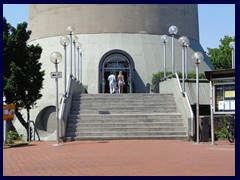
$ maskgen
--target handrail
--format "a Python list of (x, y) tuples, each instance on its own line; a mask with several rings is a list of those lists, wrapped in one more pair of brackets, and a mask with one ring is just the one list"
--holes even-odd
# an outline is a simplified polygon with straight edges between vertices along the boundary
[(59, 126), (60, 124), (59, 130), (59, 134), (61, 140), (63, 138), (62, 133), (62, 124), (64, 112), (66, 100), (68, 98), (70, 89), (70, 83), (72, 77), (73, 77), (69, 72), (68, 77), (67, 86), (66, 90), (66, 94), (63, 94), (62, 98), (61, 99), (59, 113)]
[(62, 138), (62, 124), (64, 111), (66, 99), (66, 95), (63, 95), (61, 99), (59, 113), (59, 126), (60, 124), (59, 131), (59, 137)]
[[(192, 78), (190, 79), (186, 79), (187, 82), (196, 82), (196, 79)], [(205, 79), (199, 79), (199, 82), (204, 82), (209, 83), (209, 80)]]
[[(40, 136), (39, 135), (36, 127), (34, 121), (30, 121), (32, 120), (28, 121), (33, 124), (34, 128), (34, 137), (33, 135), (35, 141), (35, 133), (37, 133), (38, 139), (40, 142)], [(29, 139), (30, 141), (32, 140), (30, 139)]]
[(183, 92), (180, 82), (179, 77), (177, 73), (175, 73), (179, 87), (180, 90), (183, 95), (186, 99), (190, 113), (191, 119), (191, 128), (192, 126), (191, 131), (191, 136), (193, 136), (194, 132), (193, 133), (194, 127), (194, 116), (190, 102), (188, 96), (186, 92)]
[(191, 136), (195, 135), (194, 134), (194, 116), (190, 102), (188, 96), (186, 92), (182, 92), (184, 93), (184, 97), (186, 98), (189, 110), (190, 110), (191, 120), (191, 126), (192, 124), (191, 132)]
[(59, 121), (59, 138), (63, 140), (64, 141), (66, 130), (66, 129), (68, 118), (69, 113), (70, 113), (72, 101), (72, 97), (74, 93), (80, 93), (80, 94), (85, 92), (85, 88), (84, 88), (83, 84), (78, 81), (70, 74), (68, 76), (66, 92), (61, 99), (60, 107), (59, 112), (59, 117), (58, 115)]
[(179, 77), (177, 73), (175, 73), (179, 87), (179, 88), (181, 92), (182, 94), (183, 92), (180, 82)]

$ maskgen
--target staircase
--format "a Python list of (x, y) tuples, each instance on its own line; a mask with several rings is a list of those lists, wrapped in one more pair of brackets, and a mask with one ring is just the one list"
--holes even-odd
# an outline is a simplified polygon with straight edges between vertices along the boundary
[(181, 116), (177, 111), (176, 105), (172, 94), (73, 94), (71, 112), (68, 118), (66, 137), (67, 141), (74, 140), (92, 140), (115, 139), (187, 139), (187, 133)]

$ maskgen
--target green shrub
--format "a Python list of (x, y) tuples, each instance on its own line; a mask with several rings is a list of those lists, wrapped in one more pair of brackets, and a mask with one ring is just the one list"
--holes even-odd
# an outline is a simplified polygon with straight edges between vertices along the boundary
[[(155, 85), (155, 81), (158, 77), (160, 79), (164, 78), (164, 73), (162, 70), (161, 72), (155, 73), (152, 75), (152, 85)], [(166, 76), (168, 76), (172, 74), (172, 72), (166, 72)]]
[(216, 131), (215, 133), (216, 133), (217, 138), (222, 139), (226, 139), (227, 137), (227, 127), (228, 121), (227, 117), (224, 117), (224, 125), (221, 129), (220, 131)]
[(189, 72), (188, 75), (188, 79), (195, 79), (196, 77), (196, 73), (194, 72)]
[(7, 142), (8, 144), (12, 144), (15, 142), (13, 141), (18, 141), (22, 140), (22, 135), (19, 136), (17, 132), (13, 131), (9, 131), (7, 134)]
[[(162, 79), (164, 77), (164, 73), (162, 70), (161, 72), (155, 73), (152, 75), (152, 83), (151, 81), (152, 86), (155, 86), (155, 81), (157, 78)], [(196, 73), (194, 72), (189, 72), (188, 75), (188, 79), (196, 79)], [(206, 79), (205, 73), (201, 73), (200, 75), (199, 73), (199, 79)], [(182, 78), (182, 72), (180, 72), (178, 71), (177, 73), (180, 79)], [(166, 76), (168, 76), (172, 74), (172, 72), (167, 71), (166, 74)], [(172, 76), (175, 77), (175, 74)]]

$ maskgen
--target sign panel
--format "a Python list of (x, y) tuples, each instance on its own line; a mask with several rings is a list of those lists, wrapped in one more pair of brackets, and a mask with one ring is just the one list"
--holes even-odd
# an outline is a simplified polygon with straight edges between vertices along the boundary
[(62, 72), (51, 72), (51, 78), (62, 78)]
[(4, 104), (3, 107), (3, 120), (13, 120), (14, 118), (15, 111), (16, 105), (14, 104)]
[(231, 82), (232, 83), (218, 83), (214, 84), (214, 89), (215, 89), (214, 93), (215, 99), (215, 109), (214, 113), (216, 114), (220, 114), (233, 113), (235, 112), (235, 84)]
[(235, 91), (225, 91), (225, 98), (235, 98)]

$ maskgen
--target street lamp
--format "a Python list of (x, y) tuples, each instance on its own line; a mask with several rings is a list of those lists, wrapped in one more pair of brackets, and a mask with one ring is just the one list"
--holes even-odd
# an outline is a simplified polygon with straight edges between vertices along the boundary
[(185, 50), (190, 43), (187, 37), (185, 36), (181, 36), (183, 37), (180, 37), (178, 41), (182, 47), (182, 88), (184, 93), (185, 91), (185, 70), (186, 58), (187, 54), (186, 56), (186, 50)]
[(80, 80), (83, 85), (83, 62), (82, 53), (82, 49), (80, 49), (80, 55), (81, 69), (81, 73)]
[(168, 40), (167, 37), (167, 35), (163, 35), (162, 34), (161, 39), (164, 44), (164, 78), (166, 81), (166, 44)]
[(68, 46), (70, 42), (69, 38), (66, 36), (62, 36), (60, 39), (60, 43), (63, 47), (64, 45), (64, 52), (65, 56), (64, 61), (65, 65), (64, 63), (64, 94), (66, 97), (66, 84), (67, 70), (67, 65), (66, 50), (66, 46)]
[(201, 61), (203, 61), (204, 58), (202, 53), (200, 52), (196, 52), (194, 53), (193, 53), (192, 57), (191, 57), (194, 62), (195, 60), (196, 68), (196, 120), (197, 136), (197, 143), (199, 143), (199, 65)]
[(74, 76), (76, 80), (76, 44), (78, 41), (78, 37), (75, 35), (73, 35), (73, 39), (74, 49)]
[(190, 41), (187, 39), (185, 43), (185, 78), (187, 81), (188, 77), (188, 62), (187, 53), (187, 49), (190, 44)]
[(175, 66), (174, 51), (174, 46), (175, 48), (174, 44), (175, 46), (174, 41), (174, 34), (175, 36), (178, 32), (178, 28), (177, 27), (173, 25), (174, 26), (170, 26), (169, 28), (169, 32), (172, 37), (172, 75), (176, 74), (175, 73)]
[(235, 42), (230, 42), (229, 47), (231, 48), (232, 52), (232, 69), (235, 69)]
[(72, 37), (74, 29), (74, 27), (72, 26), (68, 26), (66, 30), (66, 32), (67, 30), (70, 36), (70, 53), (71, 51), (70, 58), (70, 72), (72, 76)]
[(56, 90), (56, 118), (57, 122), (56, 135), (57, 144), (54, 146), (59, 146), (59, 125), (58, 110), (58, 65), (62, 60), (62, 55), (58, 52), (53, 52), (50, 57), (51, 62), (55, 64), (56, 71), (55, 74)]
[[(82, 73), (82, 58), (81, 55), (82, 57), (82, 51), (81, 47), (82, 49), (82, 45), (79, 41), (78, 43), (77, 41), (76, 46), (78, 53), (77, 52), (78, 56), (78, 80), (82, 83), (82, 78), (80, 79), (80, 73), (79, 73), (81, 69), (81, 75)], [(81, 58), (81, 59), (79, 59), (80, 56)], [(80, 62), (81, 60), (81, 64)], [(82, 74), (81, 76), (82, 77)]]

